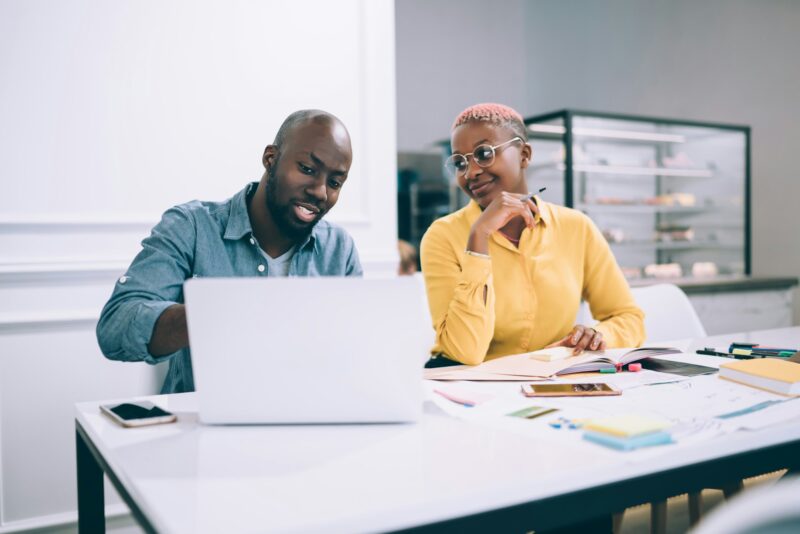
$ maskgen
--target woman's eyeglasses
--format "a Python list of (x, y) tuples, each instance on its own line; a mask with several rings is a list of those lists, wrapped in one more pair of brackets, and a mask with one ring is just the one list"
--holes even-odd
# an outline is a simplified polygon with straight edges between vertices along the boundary
[(468, 158), (471, 156), (477, 165), (483, 168), (488, 167), (494, 162), (497, 149), (515, 141), (524, 141), (518, 136), (507, 141), (494, 146), (486, 144), (480, 145), (470, 154), (454, 154), (447, 158), (445, 162), (445, 167), (450, 174), (457, 176), (465, 173), (469, 166)]

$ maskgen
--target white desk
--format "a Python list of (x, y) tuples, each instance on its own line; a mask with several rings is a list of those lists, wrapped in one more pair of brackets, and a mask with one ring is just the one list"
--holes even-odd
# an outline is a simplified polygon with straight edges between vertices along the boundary
[[(736, 433), (681, 450), (681, 455), (659, 454), (644, 462), (609, 461), (604, 451), (584, 447), (568, 463), (564, 459), (576, 451), (557, 450), (535, 439), (450, 418), (432, 404), (419, 424), (409, 425), (209, 427), (196, 423), (194, 393), (152, 397), (155, 402), (179, 415), (179, 423), (126, 430), (99, 413), (98, 402), (78, 404), (76, 418), (80, 532), (99, 532), (104, 528), (102, 472), (106, 472), (144, 529), (151, 532), (354, 531), (392, 531), (405, 529), (459, 531), (467, 529), (528, 531), (557, 527), (619, 511), (625, 507), (711, 486), (726, 484), (773, 469), (800, 466), (800, 425), (797, 420), (758, 431)], [(800, 346), (800, 328), (721, 336), (692, 342), (690, 348), (748, 340), (787, 346)]]

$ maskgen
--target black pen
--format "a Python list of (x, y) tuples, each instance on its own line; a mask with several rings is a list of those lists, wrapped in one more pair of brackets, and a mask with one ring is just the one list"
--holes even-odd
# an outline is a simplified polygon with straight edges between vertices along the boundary
[(738, 355), (734, 354), (715, 351), (714, 349), (709, 347), (704, 347), (706, 348), (696, 350), (696, 353), (699, 354), (717, 356), (738, 359), (752, 359), (751, 356)]
[(711, 348), (705, 347), (706, 348), (696, 350), (696, 353), (699, 354), (717, 356), (733, 358), (734, 357), (732, 354), (719, 352), (716, 351)]
[(541, 193), (546, 190), (546, 187), (542, 187), (535, 193), (530, 193), (523, 197), (521, 200), (525, 201), (533, 199), (533, 197), (537, 194)]

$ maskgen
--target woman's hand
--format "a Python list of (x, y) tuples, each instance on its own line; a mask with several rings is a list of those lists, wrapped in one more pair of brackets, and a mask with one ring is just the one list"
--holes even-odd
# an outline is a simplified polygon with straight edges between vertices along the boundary
[(561, 346), (570, 347), (574, 347), (573, 355), (579, 354), (584, 350), (606, 350), (606, 343), (603, 339), (602, 333), (589, 327), (582, 325), (576, 325), (569, 334), (560, 340), (546, 347), (547, 348)]
[(467, 245), (467, 249), (473, 252), (484, 254), (488, 254), (488, 244), (490, 236), (508, 223), (512, 219), (519, 216), (523, 217), (527, 227), (532, 228), (535, 224), (534, 214), (538, 214), (538, 209), (535, 203), (526, 195), (502, 192), (490, 203), (475, 222), (472, 227)]

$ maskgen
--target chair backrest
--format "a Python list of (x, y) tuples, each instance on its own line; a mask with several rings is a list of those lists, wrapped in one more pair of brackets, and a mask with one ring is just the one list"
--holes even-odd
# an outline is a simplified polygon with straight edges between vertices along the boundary
[(800, 476), (785, 477), (774, 484), (763, 484), (758, 487), (750, 488), (738, 494), (729, 501), (718, 506), (691, 531), (692, 534), (714, 534), (722, 532), (729, 534), (777, 534), (793, 532), (800, 532), (800, 509), (797, 505), (797, 497), (800, 492)]
[(633, 288), (632, 293), (636, 302), (645, 313), (646, 343), (687, 338), (707, 337), (705, 329), (688, 297), (679, 287), (673, 284), (658, 284), (650, 286)]
[[(704, 337), (707, 335), (704, 327), (686, 294), (677, 286), (673, 284), (657, 284), (649, 286), (632, 288), (632, 293), (637, 305), (645, 312), (646, 344), (678, 339)], [(585, 301), (581, 306), (576, 320), (577, 324), (591, 324), (591, 314)]]

